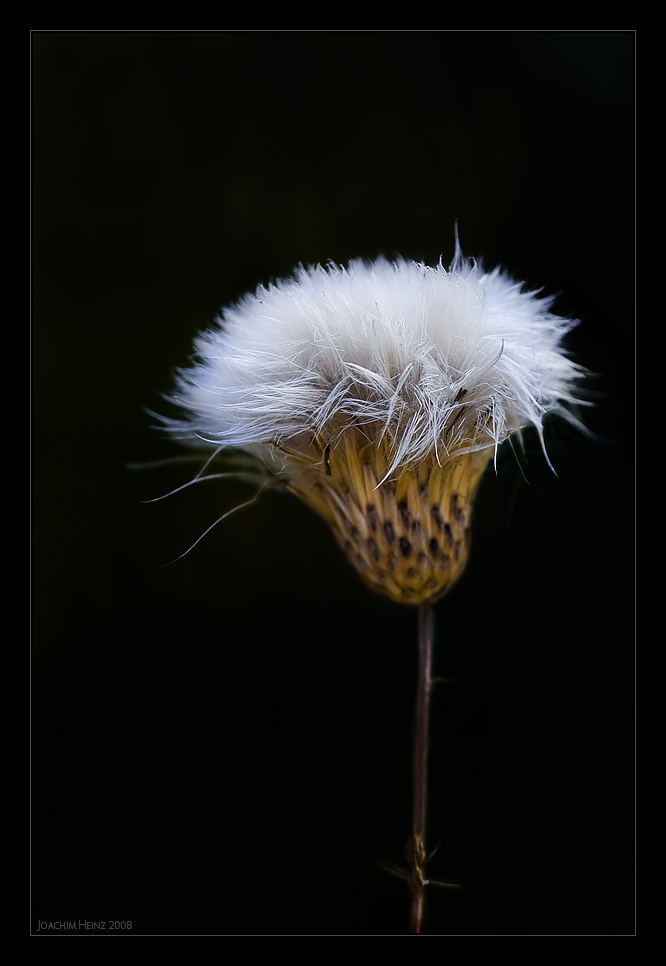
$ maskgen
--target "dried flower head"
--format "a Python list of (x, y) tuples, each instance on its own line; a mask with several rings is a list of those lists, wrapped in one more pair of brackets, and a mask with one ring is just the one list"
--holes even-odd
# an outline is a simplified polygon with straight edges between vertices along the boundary
[(576, 422), (566, 405), (576, 401), (575, 383), (583, 371), (562, 349), (563, 336), (577, 323), (550, 313), (552, 300), (527, 291), (498, 268), (487, 274), (481, 264), (463, 258), (456, 239), (456, 254), (449, 270), (401, 260), (352, 261), (346, 269), (335, 265), (299, 268), (293, 276), (247, 294), (195, 340), (196, 364), (177, 373), (177, 389), (168, 399), (184, 410), (184, 419), (161, 419), (170, 432), (191, 443), (240, 448), (260, 457), (272, 472), (283, 475), (290, 489), (328, 522), (352, 563), (371, 588), (397, 601), (417, 605), (438, 600), (462, 573), (469, 555), (471, 506), (484, 470), (501, 442), (527, 425), (535, 426), (543, 442), (544, 415), (555, 411)]

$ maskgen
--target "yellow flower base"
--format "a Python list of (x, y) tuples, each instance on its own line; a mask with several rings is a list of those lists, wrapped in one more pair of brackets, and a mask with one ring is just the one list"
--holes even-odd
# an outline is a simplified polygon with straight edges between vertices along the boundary
[(288, 456), (299, 464), (298, 471), (288, 484), (289, 488), (330, 524), (338, 542), (361, 577), (371, 589), (400, 603), (415, 606), (439, 600), (461, 575), (468, 561), (471, 539), (471, 518), (473, 502), (481, 477), (494, 450), (488, 448), (446, 459), (440, 458), (442, 465), (433, 457), (382, 482), (390, 465), (386, 442), (370, 443), (356, 431), (345, 433), (335, 446), (321, 445), (315, 440), (307, 462), (302, 453), (290, 452)]

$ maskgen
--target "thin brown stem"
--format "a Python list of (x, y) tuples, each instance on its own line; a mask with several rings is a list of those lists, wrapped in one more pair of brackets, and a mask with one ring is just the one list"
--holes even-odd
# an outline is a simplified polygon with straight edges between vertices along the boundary
[(432, 685), (433, 615), (432, 606), (423, 604), (418, 609), (418, 659), (414, 751), (413, 796), (413, 831), (410, 856), (412, 896), (409, 925), (409, 933), (420, 934), (422, 923), (425, 885), (424, 870), (426, 859), (426, 817), (428, 745), (430, 697)]

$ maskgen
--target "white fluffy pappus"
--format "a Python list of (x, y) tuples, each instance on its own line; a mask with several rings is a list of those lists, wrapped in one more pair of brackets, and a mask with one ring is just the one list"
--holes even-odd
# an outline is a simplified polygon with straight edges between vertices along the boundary
[(320, 437), (332, 445), (349, 427), (376, 427), (391, 440), (389, 474), (434, 455), (440, 464), (464, 452), (496, 446), (526, 425), (534, 425), (542, 440), (544, 415), (555, 412), (582, 427), (567, 405), (579, 401), (574, 384), (585, 372), (563, 350), (562, 339), (577, 323), (549, 312), (555, 297), (539, 298), (499, 269), (486, 273), (480, 263), (463, 259), (458, 244), (450, 270), (401, 260), (351, 261), (346, 269), (333, 264), (298, 269), (293, 277), (259, 288), (229, 308), (195, 342), (195, 366), (177, 371), (177, 389), (166, 398), (184, 410), (184, 419), (160, 418), (163, 426), (181, 439), (249, 450), (275, 465), (275, 448), (299, 449), (299, 437)]

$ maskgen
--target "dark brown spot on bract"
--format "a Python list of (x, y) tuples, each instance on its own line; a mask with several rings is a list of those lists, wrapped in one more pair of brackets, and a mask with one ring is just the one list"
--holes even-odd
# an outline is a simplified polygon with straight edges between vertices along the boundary
[(433, 537), (429, 543), (429, 549), (432, 556), (436, 558), (439, 553), (439, 544), (436, 538)]
[(412, 517), (410, 512), (406, 501), (402, 501), (398, 507), (400, 517), (406, 529), (410, 528), (412, 524)]
[(453, 545), (453, 536), (451, 528), (449, 524), (445, 522), (444, 527), (444, 531), (447, 542), (451, 548)]
[(405, 537), (401, 537), (400, 542), (400, 548), (401, 552), (405, 558), (409, 558), (412, 553), (412, 546), (410, 542)]
[(367, 519), (371, 529), (376, 532), (379, 523), (379, 519), (376, 511), (373, 504), (368, 503), (366, 509), (366, 513)]
[(444, 526), (444, 522), (439, 508), (436, 504), (431, 507), (431, 516), (434, 523), (439, 531), (443, 531), (442, 530)]
[(374, 539), (370, 538), (367, 541), (368, 549), (371, 555), (375, 560), (379, 560), (379, 551)]
[(384, 524), (384, 533), (387, 540), (390, 544), (394, 541), (395, 535), (394, 529), (390, 521), (386, 520)]

